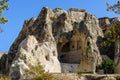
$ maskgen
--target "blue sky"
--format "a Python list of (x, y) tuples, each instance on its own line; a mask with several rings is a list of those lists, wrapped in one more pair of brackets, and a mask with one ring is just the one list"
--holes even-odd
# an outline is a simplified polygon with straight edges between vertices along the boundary
[(111, 4), (113, 4), (117, 2), (117, 0), (9, 0), (9, 4), (10, 8), (9, 10), (4, 12), (4, 15), (8, 18), (9, 22), (8, 23), (4, 25), (0, 25), (4, 30), (4, 32), (2, 33), (0, 33), (0, 52), (7, 52), (9, 49), (11, 45), (18, 35), (22, 27), (24, 20), (29, 19), (32, 17), (37, 17), (40, 12), (42, 7), (46, 6), (52, 9), (57, 8), (62, 8), (66, 10), (70, 8), (76, 8), (85, 9), (90, 13), (96, 15), (96, 17), (119, 17), (120, 15), (115, 14), (111, 12), (107, 12), (106, 9), (106, 4), (104, 3), (109, 2)]

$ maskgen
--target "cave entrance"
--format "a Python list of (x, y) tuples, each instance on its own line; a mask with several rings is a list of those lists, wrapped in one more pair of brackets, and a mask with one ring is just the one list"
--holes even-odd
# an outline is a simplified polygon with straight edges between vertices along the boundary
[(80, 64), (81, 54), (81, 48), (77, 48), (79, 47), (77, 40), (76, 42), (72, 42), (71, 41), (67, 42), (65, 44), (59, 43), (58, 42), (57, 48), (58, 46), (58, 58), (61, 63), (65, 63), (74, 64)]

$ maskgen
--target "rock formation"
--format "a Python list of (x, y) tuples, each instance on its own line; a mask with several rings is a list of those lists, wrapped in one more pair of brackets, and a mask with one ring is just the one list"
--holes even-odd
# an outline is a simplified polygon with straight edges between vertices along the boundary
[[(95, 73), (96, 67), (97, 66), (101, 64), (102, 60), (101, 54), (103, 49), (100, 46), (99, 42), (100, 42), (102, 37), (107, 35), (105, 35), (105, 33), (107, 29), (108, 25), (112, 24), (113, 21), (117, 20), (119, 22), (118, 18), (111, 19), (109, 18), (105, 18), (97, 19), (95, 16), (88, 13), (84, 10), (76, 9), (72, 8), (66, 11), (59, 8), (52, 10), (46, 7), (44, 7), (41, 11), (39, 15), (36, 19), (34, 18), (25, 21), (22, 29), (18, 36), (14, 42), (11, 46), (7, 56), (3, 56), (4, 59), (1, 59), (1, 63), (5, 65), (0, 65), (0, 69), (4, 69), (8, 74), (12, 76), (16, 79), (21, 78), (22, 80), (24, 73), (25, 69), (29, 69), (29, 65), (35, 66), (39, 63), (44, 66), (45, 71), (47, 71), (51, 73), (72, 73), (80, 71), (82, 73)], [(107, 56), (111, 57), (109, 54)], [(18, 74), (17, 76), (15, 75)]]

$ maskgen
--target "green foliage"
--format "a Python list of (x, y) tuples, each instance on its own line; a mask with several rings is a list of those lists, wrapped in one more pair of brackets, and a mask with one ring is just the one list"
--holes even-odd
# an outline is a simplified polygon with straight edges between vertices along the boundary
[(29, 69), (26, 73), (26, 79), (29, 80), (58, 80), (56, 79), (50, 74), (44, 71), (42, 66), (40, 65), (37, 66), (32, 66), (31, 65), (30, 70)]
[(114, 73), (115, 67), (113, 60), (109, 59), (105, 59), (102, 63), (100, 67), (99, 65), (99, 69), (103, 69), (105, 73)]
[(2, 74), (0, 74), (0, 80), (10, 80), (10, 78), (9, 77)]
[(120, 43), (120, 24), (116, 24), (118, 23), (114, 24), (113, 23), (111, 30), (110, 28), (107, 32), (108, 38), (107, 36), (106, 40), (104, 40), (101, 44), (101, 46), (109, 46), (116, 42), (117, 41), (119, 41)]
[[(0, 0), (0, 24), (4, 24), (9, 21), (8, 20), (5, 16), (2, 15), (5, 10), (8, 10), (9, 6), (8, 5), (8, 0)], [(0, 32), (4, 32), (3, 31), (0, 27)]]
[(8, 10), (9, 7), (7, 2), (9, 1), (7, 0), (0, 0), (0, 23), (3, 24), (4, 24), (8, 21), (6, 17), (1, 14), (5, 11), (3, 10)]
[(116, 3), (117, 4), (111, 5), (108, 3), (106, 3), (107, 7), (107, 11), (111, 11), (116, 13), (119, 14), (120, 14), (120, 0)]

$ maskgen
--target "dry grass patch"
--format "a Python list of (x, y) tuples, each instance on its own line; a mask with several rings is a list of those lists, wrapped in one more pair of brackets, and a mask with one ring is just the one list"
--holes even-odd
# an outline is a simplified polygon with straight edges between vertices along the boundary
[(29, 70), (25, 72), (27, 73), (24, 75), (26, 76), (26, 80), (60, 80), (58, 79), (57, 79), (54, 77), (49, 73), (44, 71), (43, 67), (40, 65), (36, 66), (31, 66)]

